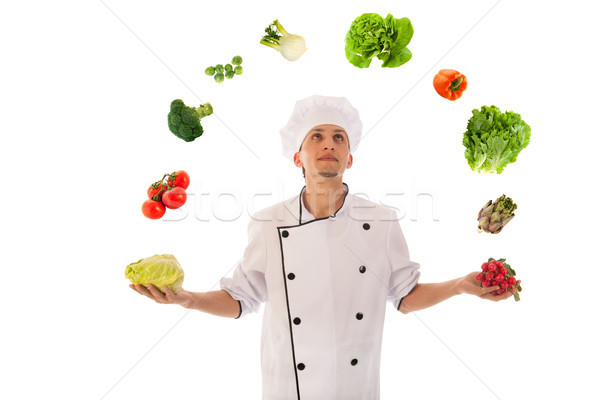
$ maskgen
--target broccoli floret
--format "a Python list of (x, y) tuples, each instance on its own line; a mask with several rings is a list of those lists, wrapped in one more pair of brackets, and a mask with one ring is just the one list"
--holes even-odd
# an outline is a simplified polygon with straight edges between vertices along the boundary
[(200, 119), (213, 113), (213, 109), (209, 102), (197, 107), (187, 107), (182, 100), (176, 98), (171, 104), (168, 116), (168, 122), (169, 130), (178, 137), (187, 142), (191, 142), (203, 134), (203, 128), (200, 123)]

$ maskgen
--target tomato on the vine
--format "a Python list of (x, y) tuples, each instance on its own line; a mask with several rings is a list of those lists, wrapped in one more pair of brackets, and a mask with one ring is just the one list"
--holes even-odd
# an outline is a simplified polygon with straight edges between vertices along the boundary
[(142, 205), (142, 212), (147, 218), (154, 219), (160, 219), (164, 215), (166, 211), (165, 206), (161, 202), (153, 200), (146, 200)]
[(163, 195), (162, 199), (162, 203), (168, 208), (172, 209), (176, 209), (184, 205), (187, 199), (187, 195), (184, 189), (180, 187), (175, 187), (175, 188), (167, 190)]
[(159, 181), (154, 183), (150, 185), (147, 191), (148, 198), (152, 200), (161, 201), (162, 197), (164, 193), (168, 188), (167, 184), (164, 183)]
[(188, 174), (182, 170), (171, 173), (167, 179), (167, 184), (171, 187), (179, 187), (184, 189), (184, 190), (188, 188), (190, 183), (190, 179)]

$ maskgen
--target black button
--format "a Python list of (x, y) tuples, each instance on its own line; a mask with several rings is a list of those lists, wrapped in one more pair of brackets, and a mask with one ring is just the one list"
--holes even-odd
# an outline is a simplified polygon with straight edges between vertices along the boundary
[(370, 225), (368, 223), (364, 223), (366, 224), (363, 224), (363, 229), (368, 230), (370, 229)]
[(357, 365), (358, 361), (357, 359), (353, 359), (351, 362), (352, 367), (353, 366)]
[(287, 277), (289, 278), (287, 279), (293, 280), (295, 278), (295, 274), (291, 273), (289, 273)]
[(297, 367), (299, 371), (300, 370), (304, 370), (305, 369), (305, 365), (303, 363), (299, 363)]
[(282, 237), (287, 238), (289, 235), (288, 231), (284, 230), (282, 233)]
[(364, 266), (360, 266), (359, 269), (360, 273), (365, 273), (366, 269), (366, 267)]
[(295, 318), (294, 318), (293, 322), (295, 325), (299, 325), (301, 323), (301, 319), (297, 317)]
[(359, 312), (359, 313), (356, 314), (356, 318), (359, 320), (362, 320), (363, 318), (363, 314)]

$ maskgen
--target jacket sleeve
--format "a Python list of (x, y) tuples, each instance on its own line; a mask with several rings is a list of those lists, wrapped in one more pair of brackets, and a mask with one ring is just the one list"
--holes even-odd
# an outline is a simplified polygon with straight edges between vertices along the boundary
[(399, 223), (397, 218), (389, 223), (387, 238), (387, 243), (388, 257), (390, 264), (391, 272), (388, 289), (388, 301), (393, 302), (394, 307), (398, 309), (402, 300), (414, 287), (417, 283), (420, 276), (420, 265), (410, 260), (408, 248)]
[(245, 250), (243, 257), (235, 268), (232, 277), (223, 277), (220, 282), (220, 287), (231, 295), (233, 299), (238, 300), (240, 307), (240, 313), (237, 318), (259, 310), (260, 306), (267, 298), (267, 289), (265, 275), (267, 260), (265, 236), (262, 230), (262, 222), (251, 219), (248, 228), (248, 244)]

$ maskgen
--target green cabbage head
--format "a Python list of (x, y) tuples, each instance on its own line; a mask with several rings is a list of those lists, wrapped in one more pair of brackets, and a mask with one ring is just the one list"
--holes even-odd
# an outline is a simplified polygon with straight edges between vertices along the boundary
[(151, 284), (164, 293), (163, 286), (168, 286), (175, 294), (181, 289), (184, 278), (184, 272), (176, 258), (173, 255), (167, 254), (155, 255), (130, 264), (126, 267), (125, 274), (126, 278), (130, 280), (133, 284), (141, 284), (145, 286)]

